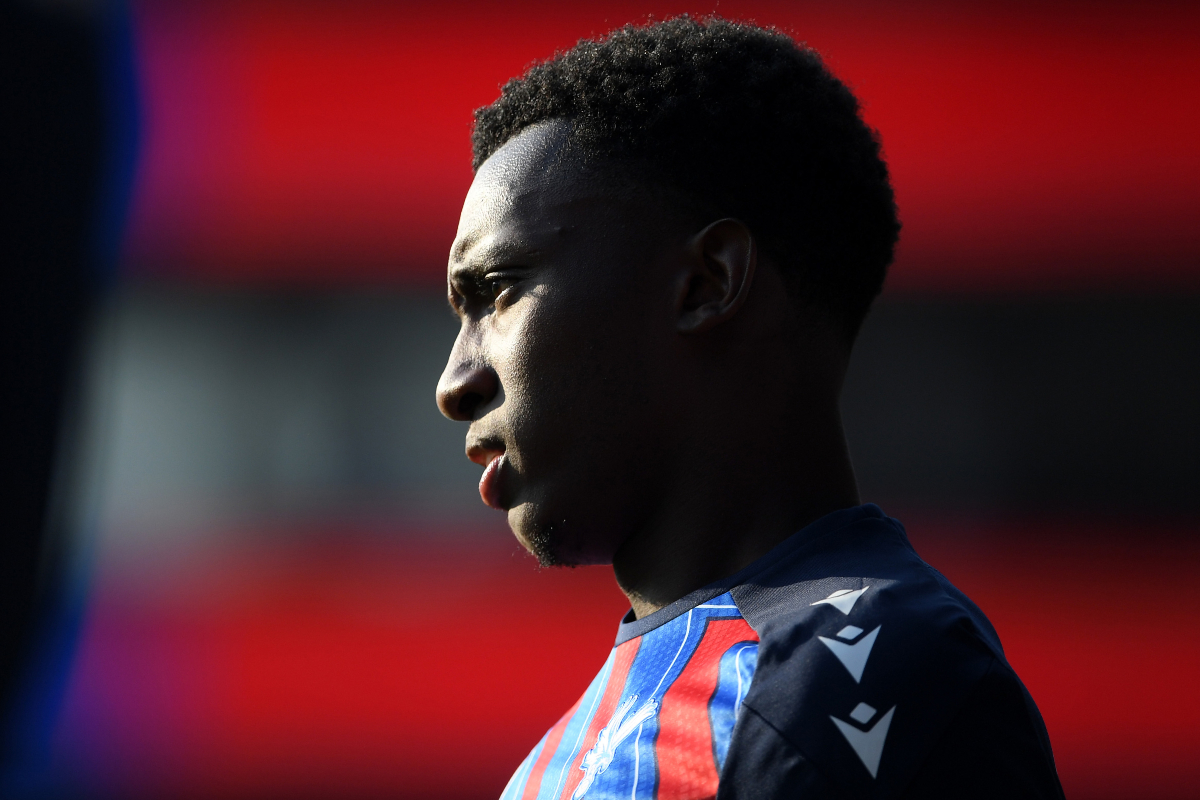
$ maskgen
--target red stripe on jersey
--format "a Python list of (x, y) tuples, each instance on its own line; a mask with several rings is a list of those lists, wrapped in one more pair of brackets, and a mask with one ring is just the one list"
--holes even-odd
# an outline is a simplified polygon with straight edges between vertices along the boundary
[(583, 777), (583, 771), (580, 767), (584, 755), (595, 746), (600, 732), (611, 718), (622, 695), (628, 674), (640, 646), (641, 638), (637, 637), (622, 644), (616, 648), (612, 673), (602, 699), (597, 708), (587, 732), (577, 753), (570, 766), (560, 800), (564, 800), (570, 797)]
[(583, 698), (581, 697), (551, 729), (547, 734), (546, 742), (526, 781), (525, 787), (521, 800), (535, 800), (539, 790), (542, 776), (549, 762), (557, 750), (562, 737), (567, 726), (579, 708)]
[(718, 775), (714, 757), (708, 707), (718, 685), (720, 658), (736, 643), (758, 640), (758, 636), (744, 619), (709, 619), (703, 636), (682, 672), (663, 696), (659, 719), (659, 733), (656, 744), (656, 755), (659, 772), (658, 800), (690, 800), (715, 797), (718, 783)]

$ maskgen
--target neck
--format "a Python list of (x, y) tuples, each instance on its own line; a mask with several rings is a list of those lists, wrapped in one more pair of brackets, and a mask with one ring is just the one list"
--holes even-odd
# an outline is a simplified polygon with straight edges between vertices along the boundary
[(765, 427), (754, 435), (743, 431), (704, 443), (699, 452), (691, 452), (681, 459), (679, 475), (650, 521), (626, 540), (613, 559), (615, 577), (639, 619), (707, 584), (741, 570), (811, 522), (835, 510), (859, 504), (857, 488), (835, 402), (824, 414), (805, 413), (789, 415), (804, 421), (803, 430), (789, 432)]

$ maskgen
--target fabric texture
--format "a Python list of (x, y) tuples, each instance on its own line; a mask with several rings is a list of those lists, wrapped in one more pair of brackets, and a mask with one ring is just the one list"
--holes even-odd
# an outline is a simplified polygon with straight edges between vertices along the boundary
[(627, 614), (608, 660), (582, 697), (533, 749), (505, 789), (502, 800), (575, 800), (607, 798), (921, 798), (998, 797), (1062, 798), (1048, 736), (1034, 702), (1005, 659), (998, 636), (979, 608), (915, 554), (901, 525), (871, 504), (835, 512), (809, 525), (738, 574), (704, 588), (639, 621)]

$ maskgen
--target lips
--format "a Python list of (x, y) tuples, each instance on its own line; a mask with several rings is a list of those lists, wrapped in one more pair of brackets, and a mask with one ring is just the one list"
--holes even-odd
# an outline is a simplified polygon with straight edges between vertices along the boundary
[(479, 483), (479, 490), (481, 498), (486, 505), (497, 510), (504, 510), (501, 504), (500, 472), (506, 461), (506, 455), (502, 453), (491, 458), (487, 463)]

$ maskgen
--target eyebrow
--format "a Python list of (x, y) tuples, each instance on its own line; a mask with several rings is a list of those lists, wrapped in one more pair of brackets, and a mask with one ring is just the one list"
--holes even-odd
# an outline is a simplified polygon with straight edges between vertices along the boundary
[(449, 277), (452, 283), (455, 279), (479, 279), (491, 269), (516, 261), (523, 261), (538, 257), (544, 253), (546, 248), (537, 246), (534, 242), (525, 237), (512, 236), (506, 239), (484, 243), (481, 236), (464, 239), (453, 249)]
[(467, 235), (453, 243), (450, 256), (451, 261), (461, 261), (472, 249), (478, 245), (482, 237), (480, 233), (473, 233)]
[(449, 270), (447, 300), (451, 310), (457, 316), (461, 310), (455, 300), (469, 293), (469, 287), (478, 286), (487, 273), (506, 262), (517, 260), (525, 260), (542, 254), (545, 250), (525, 241), (515, 241), (501, 242), (482, 251), (481, 257), (466, 258), (479, 242), (479, 238), (465, 240), (453, 248), (454, 261), (460, 262)]

